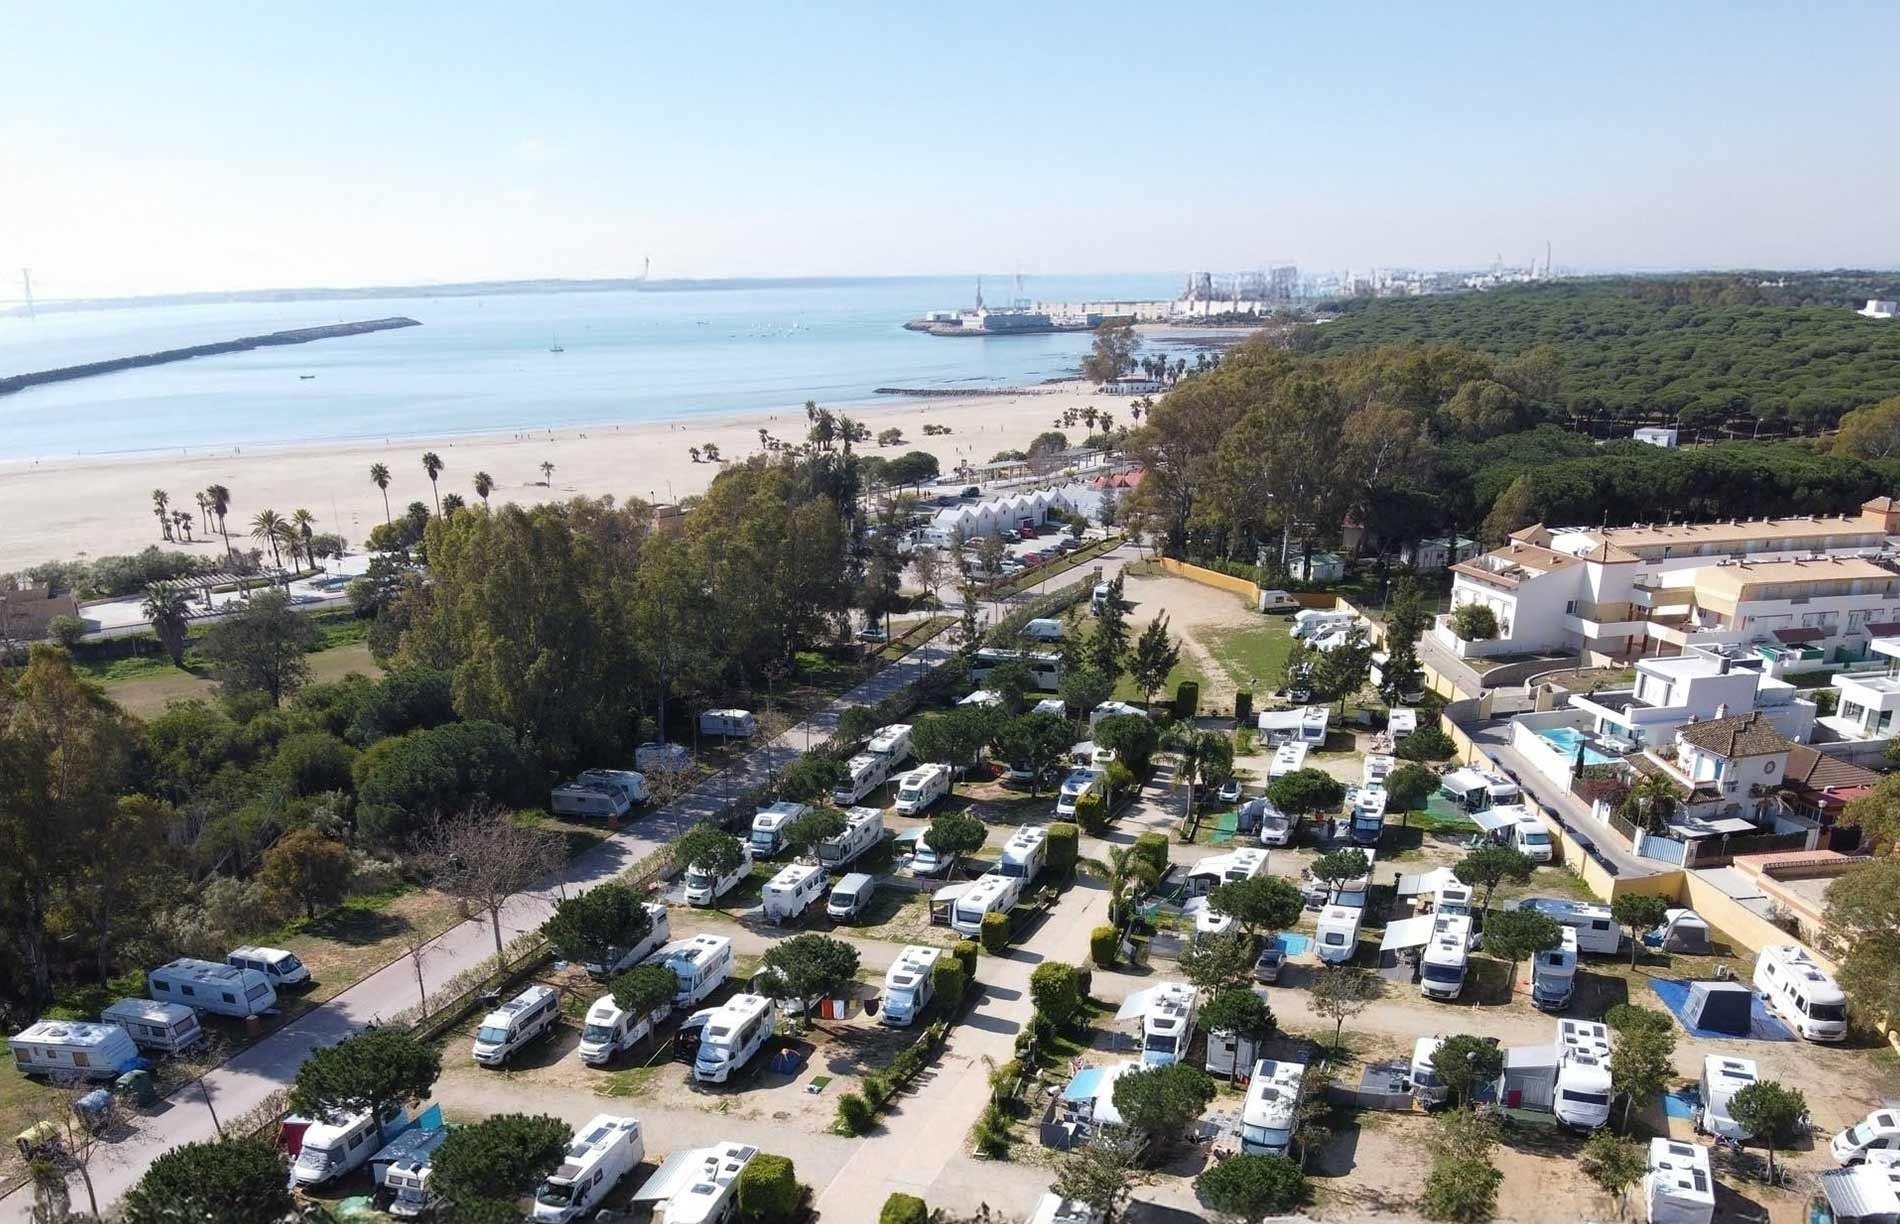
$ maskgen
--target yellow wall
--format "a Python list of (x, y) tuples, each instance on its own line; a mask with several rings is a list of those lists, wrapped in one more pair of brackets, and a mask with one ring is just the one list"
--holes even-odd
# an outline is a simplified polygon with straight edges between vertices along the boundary
[(1159, 561), (1164, 570), (1178, 577), (1227, 591), (1247, 601), (1249, 609), (1258, 609), (1260, 588), (1250, 581), (1194, 565), (1173, 558), (1161, 557)]

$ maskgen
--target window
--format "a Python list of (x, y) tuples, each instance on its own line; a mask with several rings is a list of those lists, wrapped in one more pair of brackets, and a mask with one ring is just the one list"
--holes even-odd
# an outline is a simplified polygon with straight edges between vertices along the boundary
[(187, 984), (181, 986), (182, 993), (188, 997), (195, 997), (195, 988), (191, 985)]
[(236, 1004), (237, 1000), (235, 995), (229, 992), (222, 992), (221, 996), (223, 1001), (228, 1004)]
[(75, 1051), (72, 1056), (73, 1065), (77, 1067), (88, 1067), (91, 1065), (87, 1054)]
[(170, 989), (169, 983), (161, 979), (153, 979), (152, 984), (153, 988), (160, 992), (169, 993)]
[(364, 1136), (360, 1132), (351, 1136), (348, 1142), (348, 1147), (353, 1150), (361, 1146)]

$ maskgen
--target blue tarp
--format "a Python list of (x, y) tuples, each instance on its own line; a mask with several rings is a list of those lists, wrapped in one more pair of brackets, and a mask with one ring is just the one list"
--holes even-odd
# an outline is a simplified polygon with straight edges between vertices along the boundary
[[(1739, 1035), (1691, 1027), (1683, 1019), (1683, 1012), (1688, 1000), (1692, 983), (1682, 979), (1652, 979), (1650, 985), (1657, 997), (1692, 1036), (1705, 1039), (1742, 1039)], [(1750, 1013), (1750, 1030), (1745, 1039), (1772, 1041), (1794, 1041), (1794, 1035), (1769, 1013), (1759, 996), (1752, 998)]]
[(1071, 1102), (1091, 1101), (1096, 1097), (1106, 1072), (1106, 1068), (1090, 1067), (1077, 1072), (1064, 1090), (1062, 1100)]
[(1288, 957), (1302, 955), (1311, 947), (1312, 939), (1308, 935), (1288, 932), (1284, 932), (1275, 936), (1272, 942), (1279, 947)]
[(1689, 1086), (1664, 1095), (1663, 1099), (1666, 1115), (1671, 1118), (1692, 1120), (1697, 1117), (1701, 1110), (1699, 1087)]

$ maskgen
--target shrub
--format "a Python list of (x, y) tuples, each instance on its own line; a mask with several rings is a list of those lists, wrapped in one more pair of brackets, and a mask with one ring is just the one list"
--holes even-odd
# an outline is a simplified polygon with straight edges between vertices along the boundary
[[(882, 1074), (873, 1073), (863, 1076), (860, 1085), (860, 1093), (874, 1112), (881, 1112), (893, 1093), (892, 1085)], [(896, 1071), (896, 1060), (893, 1060), (892, 1070)]]
[(1147, 860), (1153, 867), (1157, 878), (1165, 876), (1169, 866), (1169, 844), (1167, 836), (1162, 832), (1151, 831), (1139, 834), (1133, 846), (1138, 856)]
[(980, 941), (983, 950), (993, 955), (999, 955), (1006, 951), (1009, 945), (1010, 935), (1009, 919), (1004, 915), (992, 912), (984, 915), (980, 930)]
[(799, 1211), (801, 1196), (792, 1159), (778, 1155), (761, 1153), (748, 1162), (737, 1179), (737, 1195), (740, 1218), (748, 1224), (777, 1224), (794, 1219)]
[(1103, 968), (1112, 968), (1118, 963), (1119, 939), (1119, 931), (1114, 925), (1103, 925), (1093, 929), (1089, 937), (1090, 958), (1095, 966)]
[(1425, 724), (1399, 742), (1393, 753), (1403, 759), (1414, 761), (1438, 761), (1450, 758), (1455, 753), (1455, 746), (1442, 729), (1432, 724)]
[(928, 1224), (929, 1214), (926, 1202), (920, 1198), (900, 1192), (894, 1192), (887, 1199), (880, 1212), (879, 1224)]
[(979, 952), (978, 944), (969, 940), (959, 940), (951, 947), (951, 954), (962, 966), (967, 979), (973, 979), (975, 975)]
[(838, 1099), (835, 1128), (848, 1137), (856, 1137), (868, 1130), (874, 1120), (875, 1112), (867, 1099), (858, 1093), (846, 1093)]
[(1238, 691), (1235, 697), (1235, 719), (1238, 726), (1244, 728), (1252, 722), (1252, 716), (1253, 694), (1249, 691)]
[(1198, 713), (1199, 688), (1198, 683), (1193, 681), (1182, 681), (1177, 688), (1174, 707), (1176, 717), (1182, 719), (1191, 719)]
[(1237, 1155), (1210, 1166), (1197, 1179), (1195, 1185), (1203, 1201), (1216, 1212), (1252, 1220), (1263, 1216), (1287, 1214), (1299, 1205), (1306, 1193), (1306, 1179), (1298, 1164), (1282, 1155)]
[(960, 1006), (966, 992), (969, 980), (960, 960), (954, 957), (939, 958), (933, 969), (933, 989), (942, 1011), (946, 1013), (953, 1012)]
[(70, 613), (53, 616), (47, 623), (47, 628), (50, 638), (69, 651), (79, 643), (87, 631), (86, 621)]
[(1050, 959), (1038, 965), (1032, 972), (1030, 979), (1030, 991), (1037, 1016), (1046, 1017), (1052, 1027), (1059, 1030), (1067, 1027), (1081, 1009), (1082, 999), (1073, 966)]
[(1076, 977), (1076, 987), (1079, 998), (1085, 1001), (1090, 998), (1092, 987), (1092, 979), (1093, 971), (1092, 966), (1085, 964), (1074, 966)]
[(1079, 857), (1079, 832), (1076, 824), (1065, 822), (1053, 822), (1047, 826), (1046, 848), (1048, 869), (1058, 878), (1066, 879), (1073, 874)]
[(1075, 813), (1076, 823), (1082, 830), (1099, 837), (1107, 832), (1109, 825), (1109, 812), (1105, 799), (1098, 792), (1090, 791), (1079, 798), (1075, 805)]
[(1498, 636), (1499, 626), (1494, 612), (1487, 606), (1480, 604), (1464, 604), (1453, 610), (1450, 619), (1450, 627), (1457, 637), (1466, 642), (1492, 640)]
[(1008, 1115), (993, 1101), (985, 1109), (973, 1131), (973, 1136), (978, 1154), (989, 1158), (1001, 1158), (1007, 1154), (1010, 1139)]

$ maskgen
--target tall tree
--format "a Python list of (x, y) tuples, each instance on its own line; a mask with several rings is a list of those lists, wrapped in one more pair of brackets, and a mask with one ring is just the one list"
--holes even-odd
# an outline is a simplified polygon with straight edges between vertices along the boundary
[(343, 843), (307, 825), (285, 833), (265, 853), (258, 880), (267, 889), (299, 904), (308, 920), (342, 900), (353, 868), (351, 854)]
[(291, 1108), (298, 1113), (333, 1120), (352, 1113), (369, 1112), (382, 1119), (391, 1115), (397, 1108), (426, 1098), (441, 1072), (441, 1050), (397, 1028), (370, 1029), (310, 1053), (298, 1068), (289, 1095)]
[(1487, 914), (1496, 887), (1508, 880), (1524, 882), (1530, 879), (1536, 868), (1535, 862), (1514, 848), (1486, 844), (1472, 851), (1453, 867), (1454, 876), (1462, 883), (1481, 890), (1481, 918)]
[(231, 494), (228, 488), (220, 484), (212, 484), (207, 487), (205, 492), (211, 511), (217, 517), (219, 531), (225, 543), (228, 558), (231, 554), (228, 531), (226, 525), (226, 516), (232, 504)]
[(1380, 692), (1389, 706), (1402, 704), (1408, 695), (1417, 693), (1423, 684), (1417, 648), (1418, 641), (1431, 622), (1431, 614), (1415, 581), (1409, 575), (1400, 577), (1394, 584), (1386, 619), (1386, 661), (1381, 670)]
[(1900, 1016), (1900, 859), (1887, 856), (1848, 871), (1828, 885), (1825, 927), (1844, 947), (1839, 976), (1843, 990), (1864, 1015)]
[(1772, 1080), (1763, 1080), (1743, 1086), (1731, 1099), (1729, 1110), (1731, 1117), (1767, 1146), (1770, 1181), (1776, 1180), (1775, 1150), (1792, 1139), (1808, 1109), (1803, 1093)]
[(433, 871), (436, 887), (482, 911), (488, 918), (498, 961), (505, 961), (500, 914), (508, 902), (550, 874), (561, 863), (561, 847), (553, 835), (519, 824), (512, 812), (480, 805), (458, 817), (440, 822), (429, 834), (421, 857)]
[(386, 464), (378, 462), (371, 465), (369, 472), (371, 481), (381, 492), (385, 505), (386, 523), (393, 522), (390, 510), (387, 491), (391, 480), (390, 471)]
[(173, 539), (173, 529), (168, 509), (169, 493), (162, 489), (153, 489), (152, 496), (154, 513), (160, 522), (162, 539), (168, 542)]
[(559, 902), (542, 930), (551, 944), (562, 956), (596, 972), (610, 969), (626, 952), (639, 944), (650, 932), (654, 922), (639, 892), (624, 884), (610, 882)]
[(189, 597), (183, 589), (174, 585), (160, 583), (150, 587), (140, 613), (151, 625), (157, 638), (175, 667), (182, 667), (187, 641), (189, 614)]
[(1143, 694), (1145, 704), (1152, 704), (1154, 692), (1163, 687), (1180, 658), (1180, 646), (1170, 633), (1167, 613), (1163, 611), (1147, 624), (1136, 643), (1130, 663), (1130, 672)]
[(1535, 522), (1535, 492), (1529, 475), (1520, 475), (1497, 496), (1479, 531), (1480, 542), (1486, 546), (1494, 548), (1502, 545), (1512, 533)]
[(281, 557), (279, 549), (284, 521), (274, 510), (267, 508), (258, 512), (253, 518), (251, 524), (251, 538), (270, 547), (274, 566), (281, 566)]
[(492, 477), (484, 471), (478, 471), (473, 478), (473, 487), (486, 508), (489, 501), (489, 497), (494, 487), (494, 482)]
[(1119, 377), (1132, 366), (1141, 341), (1131, 324), (1111, 324), (1096, 329), (1090, 353), (1083, 360), (1083, 376), (1093, 382), (1104, 383)]
[(282, 590), (271, 590), (254, 596), (244, 610), (214, 626), (202, 646), (225, 690), (230, 693), (259, 692), (269, 696), (275, 707), (307, 681), (310, 671), (306, 653), (317, 648), (320, 639), (309, 619), (291, 607), (288, 596)]
[[(439, 475), (444, 470), (445, 465), (439, 456), (431, 450), (423, 454), (421, 462), (426, 474), (432, 485), (432, 494), (436, 494)], [(436, 495), (436, 510), (439, 516), (441, 510), (439, 495)]]
[(125, 1224), (172, 1224), (187, 1220), (200, 1224), (245, 1224), (286, 1218), (294, 1209), (285, 1154), (271, 1142), (262, 1138), (238, 1138), (213, 1142), (187, 1143), (158, 1156), (127, 1195), (123, 1205)]

